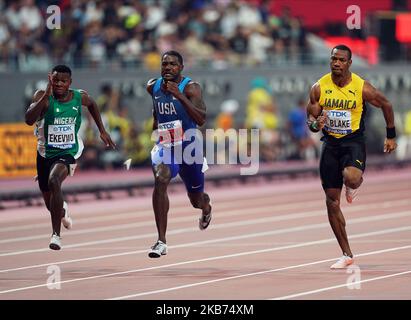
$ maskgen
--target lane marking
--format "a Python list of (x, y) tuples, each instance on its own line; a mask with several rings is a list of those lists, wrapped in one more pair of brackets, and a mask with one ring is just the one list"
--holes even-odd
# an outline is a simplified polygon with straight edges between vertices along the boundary
[[(334, 237), (326, 239), (285, 246), (250, 251), (233, 254), (186, 261), (164, 265), (123, 271), (106, 274), (55, 282), (54, 284), (63, 284), (109, 277), (145, 271), (166, 268), (201, 262), (213, 261), (218, 260), (249, 255), (283, 250), (327, 243), (336, 241)], [(290, 269), (302, 266), (306, 266), (326, 262), (333, 261), (338, 258), (333, 258), (304, 264), (301, 265), (269, 270), (232, 277), (230, 277), (192, 284), (188, 286), (194, 286), (216, 282), (249, 276), (261, 274)], [(351, 239), (360, 238), (364, 237), (394, 233), (411, 230), (411, 226), (407, 226), (405, 227), (387, 229), (371, 232), (356, 234), (349, 238)], [(0, 294), (8, 293), (46, 287), (48, 284), (39, 284), (41, 285), (36, 285), (0, 291)], [(411, 248), (411, 244), (407, 246), (404, 246), (381, 250), (368, 252), (368, 255)], [(134, 294), (130, 296), (139, 296), (162, 292), (157, 290), (156, 291)], [(170, 291), (180, 289), (180, 287), (176, 287), (172, 288), (164, 289), (162, 290)], [(185, 244), (173, 246), (173, 248), (189, 246)], [(360, 256), (365, 254), (359, 254), (355, 256)], [(147, 249), (143, 251), (147, 254)]]
[[(344, 284), (327, 287), (309, 291), (307, 291), (295, 294), (269, 299), (270, 300), (285, 300), (308, 295), (322, 292), (329, 291), (335, 289), (346, 287), (349, 285), (345, 283)], [(358, 281), (350, 282), (349, 286), (350, 285), (354, 286), (357, 284), (365, 283), (384, 279), (390, 278), (407, 274), (411, 273), (411, 270), (408, 271), (400, 272), (388, 275), (376, 277)]]
[[(173, 287), (157, 290), (149, 291), (111, 298), (105, 300), (121, 300), (138, 297), (167, 292), (188, 288), (214, 283), (230, 280), (248, 277), (270, 273), (293, 269), (325, 263), (326, 262), (334, 261), (338, 258), (332, 258), (330, 259), (319, 260), (313, 262), (290, 266), (268, 270), (256, 272), (234, 276), (211, 280)], [(395, 251), (407, 249), (411, 249), (411, 245), (406, 246), (375, 251), (368, 252), (361, 254), (356, 255), (356, 257), (367, 255), (377, 254)], [(355, 283), (351, 283), (352, 285)]]

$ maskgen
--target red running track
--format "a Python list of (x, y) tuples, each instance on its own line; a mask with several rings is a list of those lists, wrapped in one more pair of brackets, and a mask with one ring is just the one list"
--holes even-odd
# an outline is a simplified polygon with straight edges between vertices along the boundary
[(352, 249), (355, 255), (355, 266), (349, 270), (330, 270), (329, 267), (341, 254), (328, 222), (322, 189), (318, 178), (312, 177), (296, 180), (287, 180), (212, 188), (207, 190), (212, 198), (214, 217), (209, 229), (200, 232), (197, 225), (199, 210), (192, 209), (182, 187), (175, 187), (171, 194), (168, 233), (169, 254), (158, 259), (147, 258), (147, 251), (156, 239), (156, 231), (149, 194), (134, 198), (121, 198), (68, 204), (74, 220), (74, 229), (62, 231), (63, 249), (56, 252), (47, 248), (51, 231), (49, 217), (43, 207), (12, 209), (0, 212), (0, 299), (101, 299), (199, 300), (321, 299), (411, 299), (411, 168), (398, 171), (367, 172), (357, 200), (351, 205), (342, 202)]

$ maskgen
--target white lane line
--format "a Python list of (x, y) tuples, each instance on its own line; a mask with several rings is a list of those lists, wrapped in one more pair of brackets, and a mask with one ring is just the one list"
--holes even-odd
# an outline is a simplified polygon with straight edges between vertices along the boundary
[[(346, 283), (343, 284), (327, 287), (309, 291), (307, 291), (295, 294), (269, 299), (267, 300), (280, 300), (293, 299), (293, 298), (305, 296), (317, 293), (333, 290), (335, 289), (347, 287), (349, 285)], [(400, 272), (383, 276), (376, 277), (358, 281), (351, 282), (349, 283), (350, 286), (354, 286), (357, 284), (365, 283), (380, 280), (399, 276), (411, 273), (411, 270), (408, 271)]]
[[(121, 219), (141, 217), (152, 217), (153, 213), (151, 208), (137, 208), (133, 211), (129, 211), (109, 214), (99, 217), (97, 216), (81, 218), (82, 217), (75, 218), (76, 226), (97, 222), (97, 223), (109, 221), (118, 221)], [(282, 210), (312, 207), (324, 202), (322, 199), (310, 200), (303, 198), (298, 201), (294, 201), (290, 203), (277, 204), (273, 203), (273, 210), (281, 211)], [(27, 225), (13, 226), (0, 228), (0, 232), (12, 232), (37, 229), (42, 228), (50, 228), (50, 223), (34, 223)], [(248, 198), (244, 199), (228, 200), (222, 200), (218, 202), (218, 210), (229, 209), (233, 207), (233, 202), (236, 205), (243, 202), (246, 204), (259, 199), (267, 199), (267, 194), (259, 197), (257, 196), (252, 199)], [(403, 201), (401, 198), (402, 192), (394, 188), (390, 193), (385, 190), (381, 191), (387, 198), (391, 193), (394, 198), (390, 197), (390, 201), (394, 203), (397, 201)], [(171, 208), (171, 212), (175, 212), (192, 213), (192, 210), (191, 206), (182, 203)], [(361, 196), (365, 199), (374, 200), (381, 200), (381, 196), (377, 192)], [(406, 196), (409, 192), (408, 189), (403, 192)], [(351, 207), (347, 208), (343, 208), (344, 212)], [(317, 191), (312, 193), (318, 195)], [(401, 200), (396, 200), (397, 196)], [(411, 200), (405, 199), (406, 202)], [(307, 198), (311, 198), (308, 195)]]
[[(144, 292), (111, 298), (106, 300), (121, 300), (161, 293), (173, 291), (183, 289), (214, 283), (236, 279), (271, 273), (287, 270), (293, 269), (325, 263), (326, 262), (334, 261), (338, 258), (333, 258), (329, 259), (319, 260), (313, 262), (290, 266), (268, 270), (256, 272), (234, 276), (222, 278), (189, 284), (157, 290), (148, 291)], [(358, 257), (365, 255), (379, 254), (389, 252), (407, 249), (411, 249), (411, 245), (407, 245), (409, 246), (405, 246), (374, 251), (363, 253), (355, 256)], [(355, 283), (349, 283), (353, 285)]]
[[(270, 231), (247, 234), (222, 238), (216, 240), (218, 242), (229, 241), (233, 241), (258, 237), (275, 235), (288, 233), (329, 227), (329, 222), (324, 223), (320, 223), (287, 228)], [(77, 248), (92, 245), (96, 245), (119, 242), (156, 237), (157, 233), (149, 233), (135, 236), (121, 237), (75, 244), (65, 246), (62, 248)], [(387, 220), (409, 216), (411, 215), (411, 211), (402, 211), (399, 212), (352, 219), (347, 223), (348, 225), (365, 222)], [(267, 223), (267, 218), (263, 218), (261, 219), (238, 221), (230, 223), (226, 223), (213, 226), (216, 229), (223, 229), (260, 223)], [(275, 221), (293, 219), (298, 219), (302, 216), (316, 214), (323, 214), (322, 210), (319, 210), (310, 212), (294, 214), (295, 215), (290, 214), (271, 218)], [(0, 257), (11, 256), (40, 252), (45, 252), (51, 250), (48, 248), (41, 248), (22, 251), (4, 253), (0, 254)], [(169, 231), (168, 234), (173, 235), (199, 231), (197, 227), (192, 228), (185, 228)], [(215, 240), (209, 240), (201, 243), (214, 243)], [(195, 241), (193, 245), (197, 245), (199, 243)], [(23, 270), (20, 268), (15, 268), (14, 270), (18, 269)], [(92, 260), (93, 258), (84, 258)], [(0, 270), (0, 273), (5, 271)], [(366, 209), (367, 205), (363, 207)], [(143, 249), (141, 252), (145, 252)], [(9, 271), (14, 269), (8, 269)]]
[[(55, 282), (54, 284), (63, 284), (109, 277), (145, 271), (178, 266), (189, 264), (223, 259), (243, 256), (283, 250), (315, 245), (323, 244), (335, 241), (334, 237), (326, 239), (290, 245), (264, 249), (237, 253), (228, 255), (218, 256), (201, 259), (192, 260), (159, 266), (136, 269), (100, 275)], [(387, 229), (371, 232), (356, 234), (351, 237), (352, 239), (385, 234), (407, 231), (411, 231), (411, 226), (404, 227)], [(48, 286), (46, 284), (40, 284), (31, 286), (11, 289), (0, 291), (0, 294), (8, 293), (39, 288)], [(410, 248), (411, 246), (405, 246), (369, 252), (368, 254), (373, 254)], [(333, 258), (331, 259), (321, 260), (321, 262), (317, 262), (301, 265), (302, 266), (332, 261), (338, 258)], [(183, 247), (187, 247), (187, 244), (182, 244), (171, 247), (172, 248)], [(263, 271), (262, 273), (272, 272), (274, 271)], [(253, 273), (248, 275), (261, 274), (259, 273)], [(231, 277), (223, 279), (229, 280), (233, 277)], [(212, 242), (211, 240), (206, 242)], [(140, 250), (141, 253), (144, 250)], [(148, 252), (145, 249), (144, 252)], [(212, 241), (216, 242), (217, 240)], [(284, 268), (279, 269), (283, 270)]]
[[(148, 226), (155, 226), (154, 218), (149, 220), (135, 223), (120, 224), (114, 226), (90, 228), (82, 230), (74, 230), (69, 233), (70, 238), (74, 235), (88, 234), (102, 232), (124, 230)], [(273, 212), (276, 208), (273, 206), (267, 205), (269, 206), (261, 206), (257, 208), (252, 208), (228, 210), (224, 211), (219, 217), (227, 217), (238, 216), (252, 212), (255, 213)], [(47, 239), (51, 237), (48, 235), (42, 234), (33, 236), (12, 238), (0, 240), (0, 244), (34, 240), (41, 239)], [(257, 222), (257, 219), (252, 220), (243, 220), (245, 221), (249, 221), (252, 225), (254, 220), (258, 223), (260, 221), (274, 221), (289, 220), (285, 217), (291, 216), (290, 221), (296, 214), (295, 219), (304, 217), (304, 214), (298, 213), (295, 214), (291, 213), (288, 215), (284, 215), (267, 218), (260, 218)], [(195, 220), (192, 214), (191, 216), (187, 216), (169, 219), (169, 224), (172, 224), (182, 222), (189, 222)], [(309, 211), (306, 216), (308, 217), (324, 215), (324, 210)], [(297, 209), (305, 208), (309, 206), (300, 205)], [(314, 206), (318, 206), (318, 202), (316, 205), (313, 203)], [(191, 209), (189, 213), (193, 213)], [(377, 208), (381, 206), (374, 206)], [(408, 200), (411, 204), (411, 200)]]
[[(153, 217), (153, 209), (150, 207), (142, 208), (136, 207), (135, 209), (117, 213), (107, 213), (102, 216), (94, 216), (85, 217), (78, 213), (79, 218), (76, 218), (76, 225), (105, 221), (117, 221), (121, 219), (140, 217)], [(262, 195), (256, 195), (252, 197), (244, 197), (241, 199), (222, 199), (218, 201), (218, 209), (220, 210), (233, 208), (238, 206), (239, 203), (244, 203), (244, 205), (249, 205), (253, 202), (258, 202), (259, 199), (264, 200), (273, 200), (270, 195), (264, 194)], [(314, 198), (309, 194), (304, 194), (303, 196), (293, 203), (279, 203), (274, 200), (272, 205), (278, 207), (278, 210), (284, 209), (293, 208), (297, 205), (299, 207), (303, 203), (309, 202), (309, 205), (316, 206), (319, 202), (323, 203), (321, 197), (316, 200), (307, 200)], [(28, 230), (43, 227), (49, 227), (50, 223), (37, 223), (27, 225), (4, 227), (0, 228), (0, 232), (10, 232)], [(179, 204), (175, 204), (169, 211), (193, 213), (193, 209), (189, 204), (189, 202), (182, 202)], [(318, 192), (313, 191), (312, 194), (316, 194), (318, 197)], [(279, 196), (277, 200), (282, 200)], [(47, 212), (44, 206), (44, 212)], [(74, 219), (77, 216), (73, 216)], [(70, 202), (69, 207), (70, 209)]]
[[(133, 218), (139, 218), (146, 217), (151, 219), (148, 221), (153, 221), (153, 208), (149, 209), (121, 212), (113, 214), (89, 218), (75, 218), (76, 226), (98, 222), (98, 223), (110, 221), (118, 221), (122, 219)], [(278, 203), (266, 201), (264, 204), (272, 207), (276, 211), (289, 210), (310, 207), (318, 207), (319, 203), (323, 203), (320, 199), (316, 200), (309, 200), (303, 199), (298, 202), (278, 204)], [(39, 223), (37, 224), (33, 224), (20, 226), (16, 226), (0, 228), (0, 232), (14, 232), (18, 231), (31, 230), (42, 227), (46, 228), (50, 228), (50, 223)], [(180, 206), (174, 206), (170, 209), (170, 213), (176, 212), (181, 213), (186, 213), (193, 214), (193, 208), (188, 204)], [(240, 201), (231, 202), (229, 203), (218, 203), (215, 208), (220, 211), (228, 209), (233, 209), (237, 208)], [(241, 208), (248, 207), (250, 211), (256, 207), (252, 205), (252, 200), (248, 199), (244, 202), (250, 206), (241, 206)], [(265, 197), (260, 197), (263, 199), (268, 199)], [(253, 201), (257, 203), (262, 203), (257, 201)]]
[[(324, 215), (324, 209), (320, 209), (303, 213), (298, 212), (269, 218), (268, 217), (250, 220), (245, 220), (237, 222), (226, 223), (213, 225), (213, 229), (242, 226), (247, 225), (253, 225), (261, 223), (298, 219), (306, 217), (319, 216)], [(345, 209), (346, 213), (370, 210), (378, 208), (391, 208), (404, 205), (411, 203), (411, 199), (406, 199), (395, 201), (385, 201), (378, 203), (359, 205), (355, 207), (349, 207)], [(154, 221), (146, 221), (133, 224), (120, 225), (108, 227), (104, 227), (81, 230), (71, 232), (70, 235), (89, 234), (95, 232), (102, 232), (118, 230), (123, 230), (131, 228), (136, 228), (140, 226), (147, 226), (154, 225)], [(65, 248), (72, 248), (98, 244), (110, 243), (122, 241), (126, 241), (145, 238), (153, 236), (153, 233), (143, 235), (108, 239), (70, 245), (66, 245)], [(39, 239), (46, 239), (50, 236), (40, 235), (0, 240), (0, 243), (9, 243), (21, 241), (29, 241)], [(0, 253), (0, 257), (5, 256), (48, 251), (48, 248), (42, 248), (40, 249), (33, 249), (21, 251), (9, 252)], [(250, 213), (250, 208), (227, 211), (221, 215), (223, 217), (240, 215)], [(253, 212), (265, 212), (273, 210), (273, 206), (263, 206), (253, 209)], [(169, 234), (186, 232), (197, 231), (197, 228), (187, 228), (174, 231), (170, 231)], [(192, 220), (192, 217), (182, 217), (169, 220), (179, 222)], [(397, 217), (402, 217), (407, 215), (407, 211), (402, 213)]]

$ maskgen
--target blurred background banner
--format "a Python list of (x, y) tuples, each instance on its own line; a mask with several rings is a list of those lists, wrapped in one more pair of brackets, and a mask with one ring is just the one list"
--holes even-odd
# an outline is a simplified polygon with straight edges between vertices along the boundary
[(30, 176), (33, 177), (36, 173), (36, 139), (33, 133), (33, 128), (29, 127), (23, 123), (13, 123), (9, 124), (0, 124), (0, 177), (26, 177)]

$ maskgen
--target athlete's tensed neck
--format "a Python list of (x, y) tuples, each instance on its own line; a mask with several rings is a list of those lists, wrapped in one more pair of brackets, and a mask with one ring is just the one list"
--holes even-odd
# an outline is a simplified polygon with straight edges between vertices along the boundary
[(58, 101), (61, 102), (67, 102), (71, 100), (72, 98), (71, 90), (67, 90), (65, 93), (61, 94), (56, 94), (56, 92), (53, 92), (53, 98)]
[(343, 87), (350, 83), (352, 80), (352, 74), (348, 69), (347, 72), (344, 74), (337, 75), (332, 73), (331, 72), (331, 76), (333, 83), (339, 87)]

